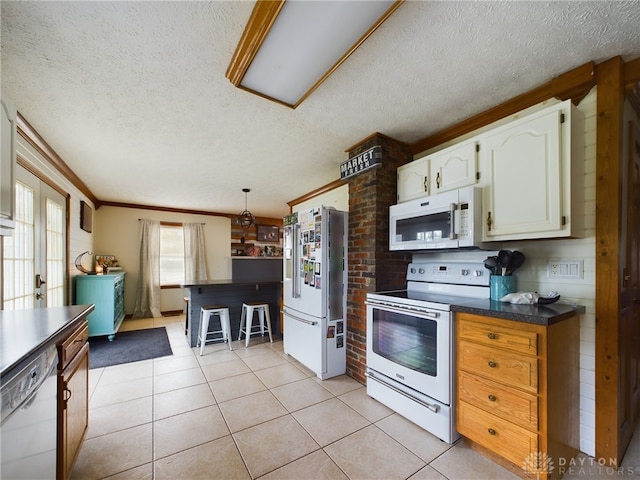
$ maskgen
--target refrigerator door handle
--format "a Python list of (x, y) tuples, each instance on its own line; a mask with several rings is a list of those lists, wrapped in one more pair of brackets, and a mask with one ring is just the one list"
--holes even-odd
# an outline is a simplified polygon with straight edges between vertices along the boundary
[(293, 226), (293, 267), (292, 290), (292, 298), (300, 298), (300, 263), (299, 265), (300, 257), (300, 225), (296, 223)]
[(316, 321), (312, 321), (301, 318), (291, 314), (284, 310), (282, 310), (281, 313), (297, 321), (310, 325), (314, 326), (318, 324), (318, 322)]

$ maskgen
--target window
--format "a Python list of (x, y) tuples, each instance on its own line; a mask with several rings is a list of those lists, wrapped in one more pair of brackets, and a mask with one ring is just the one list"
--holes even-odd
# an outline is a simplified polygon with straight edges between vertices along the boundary
[(172, 286), (184, 283), (185, 274), (184, 253), (184, 241), (183, 228), (181, 224), (161, 224), (160, 229), (160, 282), (161, 286)]

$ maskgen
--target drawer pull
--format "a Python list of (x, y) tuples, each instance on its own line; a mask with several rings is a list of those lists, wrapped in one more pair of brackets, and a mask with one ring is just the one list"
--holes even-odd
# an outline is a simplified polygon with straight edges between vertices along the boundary
[(491, 368), (495, 368), (497, 365), (495, 361), (491, 360), (488, 362), (488, 366)]
[(487, 334), (489, 335), (487, 335), (489, 339), (494, 340), (498, 337), (497, 336), (495, 333), (491, 332), (489, 333)]
[(496, 431), (493, 428), (489, 428), (488, 431), (489, 434), (492, 435), (496, 435)]
[(495, 396), (491, 394), (489, 395), (488, 396), (488, 400), (492, 402), (495, 402), (496, 400), (496, 396)]

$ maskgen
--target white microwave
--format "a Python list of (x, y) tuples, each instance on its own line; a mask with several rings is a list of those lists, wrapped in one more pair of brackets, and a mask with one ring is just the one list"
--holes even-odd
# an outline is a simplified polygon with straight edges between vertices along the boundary
[(390, 206), (389, 243), (390, 250), (405, 250), (410, 251), (436, 249), (481, 248), (482, 230), (481, 222), (482, 216), (481, 206), (482, 192), (480, 187), (471, 186)]

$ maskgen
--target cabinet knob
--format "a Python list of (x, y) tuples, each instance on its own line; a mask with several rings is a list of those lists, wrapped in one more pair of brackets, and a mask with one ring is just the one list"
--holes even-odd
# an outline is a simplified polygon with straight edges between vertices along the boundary
[(488, 396), (489, 401), (494, 402), (496, 401), (496, 396), (495, 396), (491, 394), (489, 395)]
[(497, 335), (495, 333), (491, 332), (489, 332), (487, 336), (488, 336), (488, 338), (493, 340), (497, 338)]
[(489, 428), (488, 431), (489, 434), (492, 435), (496, 435), (497, 432), (492, 428)]
[(488, 362), (488, 366), (491, 368), (495, 368), (497, 365), (495, 361), (491, 360)]

